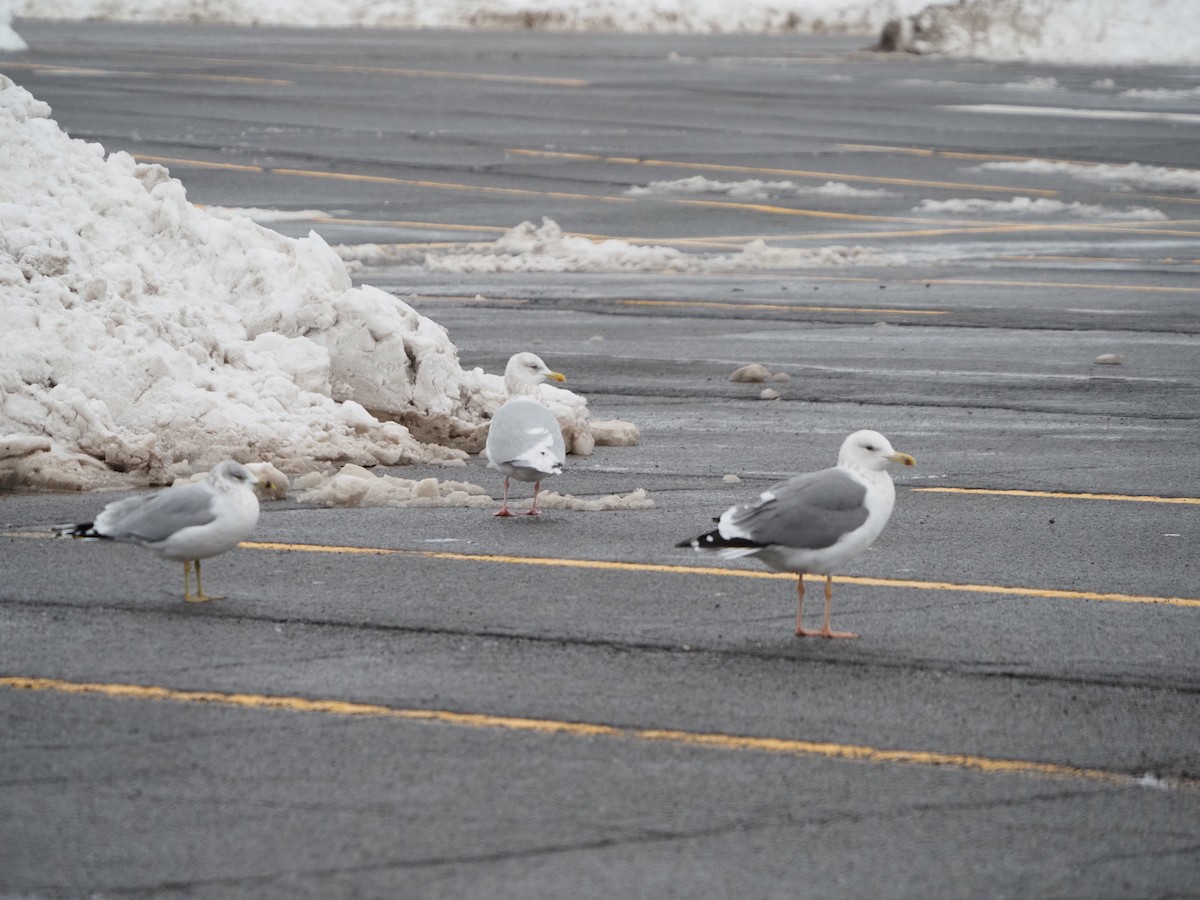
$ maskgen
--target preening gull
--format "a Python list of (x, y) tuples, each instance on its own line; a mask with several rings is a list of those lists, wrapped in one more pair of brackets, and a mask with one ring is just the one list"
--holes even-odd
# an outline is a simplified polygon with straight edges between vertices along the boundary
[(504, 473), (502, 509), (495, 515), (506, 517), (511, 515), (507, 502), (510, 478), (534, 484), (533, 504), (526, 515), (537, 515), (537, 497), (541, 481), (561, 473), (565, 462), (565, 447), (560, 426), (555, 416), (534, 397), (535, 387), (549, 379), (565, 382), (565, 376), (549, 369), (542, 359), (533, 353), (523, 352), (510, 357), (505, 372), (505, 383), (511, 398), (493, 416), (489, 429), (485, 451), (490, 466)]
[[(248, 537), (256, 525), (259, 514), (259, 502), (254, 489), (261, 483), (246, 467), (228, 459), (214, 467), (203, 482), (174, 486), (152, 494), (137, 496), (107, 504), (93, 522), (56, 526), (59, 535), (91, 539), (104, 539), (137, 544), (165, 559), (183, 562), (185, 586), (184, 599), (192, 603), (224, 598), (219, 595), (205, 595), (201, 583), (200, 560), (226, 552)], [(196, 576), (196, 594), (190, 592), (189, 570), (194, 563)]]
[[(894, 450), (887, 438), (873, 430), (860, 430), (848, 436), (841, 445), (836, 467), (800, 474), (767, 488), (756, 501), (731, 507), (720, 516), (718, 528), (676, 546), (714, 552), (724, 560), (754, 555), (773, 570), (797, 573), (798, 609), (795, 635), (800, 637), (857, 638), (857, 633), (831, 631), (832, 572), (866, 549), (878, 537), (892, 513), (896, 491), (886, 468), (890, 461), (914, 466), (914, 457)], [(803, 628), (804, 573), (825, 574), (825, 607), (823, 627), (816, 631)]]

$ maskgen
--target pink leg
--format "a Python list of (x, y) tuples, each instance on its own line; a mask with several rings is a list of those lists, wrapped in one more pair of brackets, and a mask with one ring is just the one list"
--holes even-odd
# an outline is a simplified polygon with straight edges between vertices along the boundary
[(540, 487), (540, 481), (535, 483), (533, 502), (529, 511), (527, 511), (526, 515), (535, 516), (539, 515), (537, 508), (537, 498)]
[(832, 576), (827, 574), (825, 584), (825, 606), (823, 626), (820, 630), (807, 630), (803, 628), (801, 619), (804, 593), (803, 576), (798, 576), (799, 611), (797, 619), (796, 636), (801, 637), (816, 636), (831, 639), (852, 639), (860, 637), (857, 633), (832, 631), (830, 627), (830, 619), (832, 595)]
[(502, 508), (495, 515), (499, 517), (508, 517), (512, 515), (508, 508), (507, 500), (507, 496), (509, 488), (509, 477), (505, 476), (503, 484), (503, 493)]

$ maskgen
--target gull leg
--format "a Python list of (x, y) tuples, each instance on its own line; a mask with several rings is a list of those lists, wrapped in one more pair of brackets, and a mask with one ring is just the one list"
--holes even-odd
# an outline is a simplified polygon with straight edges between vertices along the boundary
[(191, 560), (185, 560), (183, 564), (185, 588), (184, 597), (185, 601), (189, 602), (193, 602), (194, 598), (190, 589), (190, 576)]
[(526, 515), (535, 516), (539, 515), (537, 508), (537, 498), (540, 487), (540, 481), (534, 483), (535, 484), (533, 500), (531, 508), (527, 511)]
[(798, 608), (795, 633), (797, 637), (804, 637), (810, 635), (803, 627), (802, 615), (805, 591), (802, 574), (798, 574), (797, 592), (798, 594)]
[(500, 517), (508, 517), (512, 515), (508, 509), (507, 498), (509, 487), (509, 477), (505, 476), (503, 484), (503, 497), (501, 510), (494, 515)]
[(831, 631), (830, 626), (830, 618), (832, 595), (832, 576), (827, 574), (825, 585), (825, 607), (823, 627), (821, 631), (816, 633), (820, 636), (830, 639), (840, 638), (851, 639), (860, 637), (857, 633), (847, 632), (839, 632)]
[[(194, 595), (186, 595), (185, 599), (190, 602), (204, 602), (214, 600), (226, 599), (223, 595), (206, 595), (203, 590), (201, 580), (201, 575), (200, 560), (194, 560), (193, 563), (195, 567), (197, 588), (197, 593)], [(187, 564), (185, 561), (185, 568)]]

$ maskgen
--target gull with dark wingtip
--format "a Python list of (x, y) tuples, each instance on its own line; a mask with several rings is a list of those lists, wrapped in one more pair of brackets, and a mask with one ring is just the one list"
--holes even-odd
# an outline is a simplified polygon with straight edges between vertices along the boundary
[[(832, 573), (865, 550), (880, 534), (892, 513), (896, 489), (886, 469), (889, 463), (916, 464), (912, 456), (894, 450), (888, 439), (876, 431), (860, 430), (844, 439), (835, 467), (797, 475), (768, 488), (754, 501), (732, 507), (722, 514), (716, 529), (676, 545), (715, 553), (723, 560), (753, 556), (775, 570), (797, 574), (798, 609), (795, 635), (799, 637), (856, 638), (858, 634), (831, 630)], [(825, 607), (823, 625), (819, 630), (806, 629), (803, 624), (804, 580), (804, 573), (825, 575)]]

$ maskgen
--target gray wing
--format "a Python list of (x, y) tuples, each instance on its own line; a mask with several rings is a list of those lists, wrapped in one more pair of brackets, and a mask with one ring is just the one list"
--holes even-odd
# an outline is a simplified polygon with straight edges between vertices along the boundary
[(560, 426), (554, 414), (536, 401), (525, 398), (517, 398), (507, 402), (494, 416), (490, 425), (486, 448), (489, 459), (494, 463), (506, 463), (548, 471), (556, 461), (560, 467), (565, 461), (565, 448)]
[(97, 532), (112, 539), (145, 543), (154, 543), (165, 539), (183, 528), (208, 524), (216, 518), (212, 508), (214, 496), (212, 489), (205, 482), (173, 487), (149, 496), (131, 498), (108, 505), (97, 517), (94, 526)]
[(799, 475), (768, 488), (757, 501), (732, 508), (721, 517), (720, 532), (724, 537), (741, 537), (758, 544), (777, 544), (793, 548), (818, 549), (833, 545), (843, 535), (860, 527), (869, 516), (865, 504), (866, 486), (840, 468), (834, 468)]

